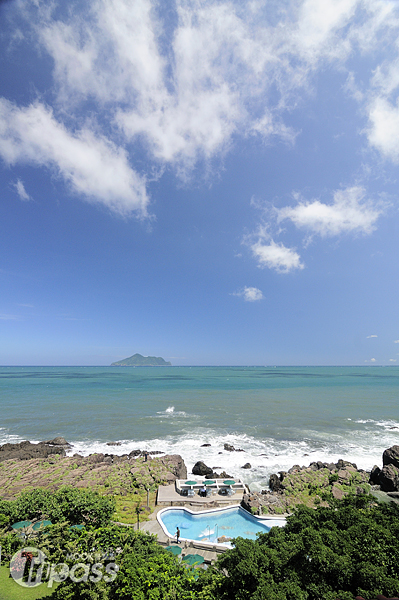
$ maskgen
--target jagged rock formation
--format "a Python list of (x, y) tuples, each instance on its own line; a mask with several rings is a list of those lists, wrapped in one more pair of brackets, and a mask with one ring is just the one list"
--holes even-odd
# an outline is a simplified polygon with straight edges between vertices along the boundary
[(180, 455), (152, 456), (157, 453), (147, 453), (137, 450), (128, 455), (118, 456), (110, 454), (95, 454), (85, 457), (76, 454), (72, 456), (65, 456), (65, 452), (56, 454), (50, 453), (43, 457), (27, 458), (19, 453), (16, 457), (9, 458), (0, 463), (0, 496), (6, 499), (14, 498), (22, 491), (36, 487), (40, 487), (51, 490), (56, 490), (64, 485), (97, 490), (104, 494), (126, 495), (140, 489), (156, 489), (158, 485), (172, 483), (177, 479), (187, 479), (187, 469)]
[[(45, 458), (51, 455), (58, 455), (65, 456), (66, 452), (65, 447), (69, 448), (71, 446), (62, 438), (54, 438), (56, 439), (49, 442), (40, 442), (37, 444), (33, 444), (29, 441), (25, 441), (15, 444), (8, 443), (0, 446), (0, 462), (12, 459), (25, 460), (36, 458)], [(64, 444), (58, 444), (56, 440), (63, 440)]]
[(283, 514), (288, 513), (299, 504), (304, 504), (312, 507), (329, 504), (325, 499), (329, 493), (335, 498), (339, 499), (350, 493), (362, 494), (370, 491), (369, 474), (362, 470), (358, 470), (355, 464), (341, 459), (336, 463), (313, 462), (308, 467), (295, 465), (287, 472), (281, 471), (277, 474), (271, 474), (269, 484), (271, 490), (265, 490), (260, 493), (245, 494), (241, 505), (250, 512), (260, 514)]
[(383, 467), (381, 470), (378, 466), (374, 466), (370, 475), (370, 483), (379, 486), (382, 491), (389, 492), (399, 492), (399, 445), (395, 445), (383, 452)]

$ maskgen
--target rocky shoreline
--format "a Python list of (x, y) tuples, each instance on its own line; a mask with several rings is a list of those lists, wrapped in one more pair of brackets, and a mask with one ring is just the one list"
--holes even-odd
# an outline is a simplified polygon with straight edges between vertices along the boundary
[[(138, 449), (124, 455), (106, 454), (94, 454), (84, 457), (78, 454), (67, 456), (73, 447), (62, 436), (35, 444), (28, 441), (0, 446), (0, 496), (5, 499), (13, 498), (22, 491), (36, 487), (55, 490), (64, 485), (73, 485), (74, 487), (96, 489), (105, 494), (126, 495), (140, 489), (155, 489), (160, 485), (173, 483), (177, 479), (187, 479), (187, 469), (181, 455), (165, 455), (159, 451), (142, 451)], [(253, 514), (289, 514), (299, 503), (312, 507), (327, 506), (331, 498), (340, 499), (348, 494), (385, 493), (389, 499), (399, 502), (399, 446), (395, 445), (383, 452), (382, 468), (376, 466), (369, 472), (357, 468), (356, 464), (341, 459), (337, 463), (313, 462), (308, 466), (295, 465), (287, 471), (281, 471), (270, 476), (269, 489), (245, 494), (242, 503), (243, 507)], [(232, 478), (226, 471), (216, 472), (217, 467), (211, 468), (199, 460), (192, 469), (192, 474), (209, 478)], [(242, 451), (226, 444), (225, 451)], [(247, 462), (242, 468), (250, 469), (251, 465)], [(119, 442), (108, 442), (110, 448)]]
[(135, 450), (129, 454), (119, 455), (98, 453), (84, 457), (78, 454), (67, 457), (66, 453), (73, 447), (63, 438), (56, 439), (35, 444), (28, 441), (0, 446), (0, 496), (4, 499), (12, 499), (23, 491), (39, 487), (50, 490), (55, 490), (65, 485), (96, 490), (106, 495), (113, 494), (123, 496), (145, 489), (155, 490), (159, 485), (172, 483), (177, 479), (187, 478), (187, 470), (183, 460), (179, 455), (159, 455), (164, 453), (157, 451), (150, 452)]
[(380, 493), (380, 497), (386, 496), (386, 500), (399, 501), (399, 446), (395, 445), (383, 452), (383, 469), (376, 466), (369, 472), (357, 468), (356, 464), (341, 459), (337, 463), (313, 462), (307, 467), (295, 465), (287, 472), (283, 471), (271, 475), (269, 482), (270, 489), (244, 495), (242, 504), (244, 508), (254, 514), (289, 514), (299, 504), (304, 504), (311, 507), (322, 506), (328, 506), (330, 498), (341, 499), (349, 494)]

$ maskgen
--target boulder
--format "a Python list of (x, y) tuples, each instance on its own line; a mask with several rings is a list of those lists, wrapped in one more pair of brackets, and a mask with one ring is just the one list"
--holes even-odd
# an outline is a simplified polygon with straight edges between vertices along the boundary
[(204, 462), (202, 461), (197, 461), (192, 470), (192, 474), (202, 476), (210, 475), (214, 472), (213, 471), (210, 467), (206, 466)]
[(157, 458), (159, 459), (154, 459), (165, 465), (171, 472), (176, 479), (187, 479), (187, 468), (184, 461), (180, 455), (167, 455)]
[(227, 443), (224, 443), (224, 450), (231, 452), (236, 450), (235, 449), (234, 446), (231, 445)]
[(380, 473), (380, 477), (379, 478), (381, 490), (387, 492), (392, 492), (399, 491), (399, 468), (398, 468), (392, 464), (384, 466)]
[(216, 479), (217, 478), (224, 479), (234, 479), (233, 476), (228, 474), (224, 471), (222, 471), (219, 475), (215, 474)]
[(121, 442), (117, 442), (115, 441), (113, 442), (109, 442), (105, 445), (110, 446), (121, 446)]
[(211, 444), (209, 443), (204, 443), (206, 444), (202, 444), (201, 447), (211, 447)]
[(376, 465), (374, 465), (370, 473), (369, 483), (372, 485), (380, 485), (380, 477), (381, 469)]
[(241, 468), (245, 469), (249, 469), (251, 468), (251, 464), (248, 462), (244, 464)]
[(281, 483), (280, 479), (277, 474), (272, 474), (270, 477), (269, 482), (269, 486), (272, 491), (277, 491), (281, 489)]
[(52, 440), (44, 442), (43, 443), (51, 445), (55, 445), (62, 446), (72, 447), (72, 445), (66, 441), (64, 437), (57, 437)]
[(393, 465), (397, 468), (399, 468), (399, 445), (395, 445), (390, 448), (385, 450), (383, 454), (383, 466), (389, 465)]
[(340, 500), (344, 497), (345, 494), (344, 493), (340, 488), (333, 484), (331, 492), (334, 498)]

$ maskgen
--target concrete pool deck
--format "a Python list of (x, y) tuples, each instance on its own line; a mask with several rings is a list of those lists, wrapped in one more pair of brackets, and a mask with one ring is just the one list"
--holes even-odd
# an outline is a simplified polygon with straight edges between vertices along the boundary
[(245, 491), (245, 489), (236, 490), (232, 496), (225, 496), (215, 495), (208, 497), (203, 497), (196, 494), (190, 497), (181, 495), (176, 488), (175, 484), (164, 486), (159, 486), (157, 496), (157, 506), (188, 506), (193, 510), (203, 510), (209, 508), (226, 507), (235, 504), (241, 503)]

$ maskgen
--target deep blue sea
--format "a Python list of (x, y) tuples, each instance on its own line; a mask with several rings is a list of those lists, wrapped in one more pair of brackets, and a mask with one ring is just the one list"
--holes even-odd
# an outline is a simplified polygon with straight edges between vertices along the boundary
[[(243, 477), (253, 490), (265, 487), (272, 472), (290, 468), (293, 464), (307, 465), (313, 460), (334, 461), (343, 458), (357, 463), (358, 467), (369, 469), (375, 464), (382, 465), (382, 450), (399, 442), (399, 367), (374, 367), (69, 367), (0, 367), (0, 443), (28, 440), (35, 441), (48, 440), (61, 435), (74, 445), (73, 451), (86, 455), (92, 452), (126, 453), (138, 448), (182, 455), (189, 469), (201, 458), (208, 466), (225, 470), (234, 477)], [(223, 447), (226, 442), (245, 452), (226, 452)], [(110, 448), (105, 444), (111, 441), (121, 441), (121, 446)], [(241, 468), (248, 461), (252, 467), (249, 471)], [(200, 447), (207, 442), (211, 447)]]

